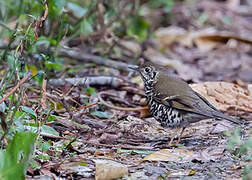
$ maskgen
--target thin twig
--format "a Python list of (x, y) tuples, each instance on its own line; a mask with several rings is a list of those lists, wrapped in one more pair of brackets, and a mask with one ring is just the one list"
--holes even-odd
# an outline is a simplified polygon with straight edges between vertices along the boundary
[(46, 103), (47, 95), (46, 96), (47, 89), (46, 91), (47, 87), (47, 80), (45, 79), (43, 79), (42, 88), (42, 93), (41, 104), (43, 109), (46, 109), (47, 107)]
[(1, 26), (9, 31), (13, 31), (9, 26), (8, 28), (8, 24), (7, 26), (4, 22), (0, 21), (0, 26)]
[(137, 111), (148, 110), (148, 106), (141, 107), (137, 107), (133, 108), (129, 107), (123, 108), (125, 107), (120, 107), (109, 104), (105, 101), (103, 99), (101, 96), (104, 95), (115, 96), (115, 94), (103, 91), (98, 93), (98, 98), (101, 103), (106, 106), (113, 109), (125, 111)]
[(34, 32), (34, 39), (37, 40), (38, 38), (38, 33), (39, 29), (42, 25), (42, 24), (46, 19), (48, 15), (48, 4), (47, 3), (49, 2), (45, 2), (45, 10), (43, 16), (38, 18), (35, 23)]
[(29, 72), (27, 74), (15, 87), (0, 100), (0, 104), (3, 102), (12, 94), (24, 83), (33, 75), (31, 74), (33, 73)]
[(117, 145), (105, 144), (90, 142), (86, 141), (82, 143), (96, 146), (100, 146), (112, 148), (119, 148), (123, 149), (138, 150), (152, 150), (155, 148), (153, 147), (136, 146), (122, 145)]
[(98, 100), (97, 102), (90, 104), (81, 106), (76, 109), (79, 110), (89, 108), (93, 106), (98, 104)]
[(65, 97), (63, 96), (61, 97), (60, 98), (60, 99), (62, 103), (62, 104), (66, 110), (69, 114), (70, 115), (70, 119), (73, 119), (74, 116), (73, 113), (69, 107), (69, 106), (67, 102)]

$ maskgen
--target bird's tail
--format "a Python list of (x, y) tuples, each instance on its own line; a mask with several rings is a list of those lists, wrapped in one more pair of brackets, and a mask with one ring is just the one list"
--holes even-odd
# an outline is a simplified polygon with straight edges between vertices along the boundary
[(222, 113), (217, 111), (214, 111), (213, 115), (217, 117), (218, 118), (222, 118), (237, 124), (241, 124), (241, 122), (236, 119)]

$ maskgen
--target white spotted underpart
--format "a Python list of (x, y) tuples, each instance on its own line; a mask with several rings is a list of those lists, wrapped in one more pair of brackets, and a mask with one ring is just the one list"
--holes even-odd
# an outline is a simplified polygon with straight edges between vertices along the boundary
[[(145, 93), (147, 98), (148, 106), (149, 104), (151, 114), (153, 115), (156, 120), (160, 122), (162, 126), (167, 127), (176, 127), (180, 126), (184, 124), (182, 114), (177, 110), (173, 108), (168, 106), (161, 103), (156, 102), (153, 98), (154, 97), (157, 95), (153, 90), (154, 90), (153, 86), (154, 86), (156, 78), (150, 78), (145, 81)], [(158, 71), (156, 75), (157, 77), (158, 73)]]

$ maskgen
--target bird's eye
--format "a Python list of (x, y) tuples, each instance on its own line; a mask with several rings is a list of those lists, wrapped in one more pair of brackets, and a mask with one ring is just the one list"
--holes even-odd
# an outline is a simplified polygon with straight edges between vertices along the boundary
[(147, 74), (148, 73), (151, 71), (151, 68), (149, 67), (145, 67), (144, 70)]

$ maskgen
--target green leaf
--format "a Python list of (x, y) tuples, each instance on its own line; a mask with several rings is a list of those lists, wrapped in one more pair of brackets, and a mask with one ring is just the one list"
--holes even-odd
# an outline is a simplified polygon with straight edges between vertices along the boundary
[(170, 12), (174, 5), (174, 0), (150, 0), (148, 3), (149, 7), (154, 8), (164, 8), (162, 9), (166, 12)]
[(37, 72), (37, 74), (32, 78), (36, 81), (37, 81), (40, 86), (42, 86), (43, 81), (45, 74), (45, 72), (41, 70)]
[(46, 45), (46, 47), (49, 47), (49, 45), (57, 45), (57, 41), (54, 39), (48, 37), (42, 36), (38, 38), (36, 42), (36, 44), (37, 46), (42, 45)]
[(20, 132), (16, 133), (12, 141), (7, 147), (5, 150), (1, 150), (0, 153), (0, 179), (3, 180), (14, 180), (12, 179), (19, 180), (24, 180), (30, 157), (32, 154), (34, 149), (34, 145), (37, 135), (37, 134), (30, 132)]
[(54, 115), (49, 115), (48, 120), (47, 118), (48, 122), (53, 122), (56, 118), (56, 116)]
[(43, 152), (44, 152), (50, 149), (51, 145), (49, 142), (45, 141), (46, 142), (41, 142), (40, 146), (39, 144), (39, 149)]
[(85, 162), (79, 162), (77, 163), (81, 166), (87, 166), (89, 164)]
[(35, 112), (30, 108), (26, 106), (21, 106), (21, 109), (28, 114), (35, 120), (37, 120), (37, 117)]
[(89, 95), (96, 97), (98, 96), (97, 93), (94, 88), (88, 88), (83, 91)]
[(53, 128), (49, 126), (45, 125), (43, 125), (42, 128), (42, 132), (40, 133), (46, 134), (52, 136), (59, 136), (59, 133)]
[(93, 28), (91, 23), (89, 19), (89, 21), (86, 19), (85, 19), (81, 22), (80, 29), (80, 34), (84, 36), (86, 36), (93, 32)]
[[(5, 103), (6, 102), (4, 102), (0, 104), (0, 112), (4, 113), (7, 107)], [(0, 96), (0, 99), (2, 99), (2, 96)]]
[(49, 0), (49, 5), (50, 3), (49, 10), (49, 16), (53, 17), (58, 16), (60, 16), (62, 14), (64, 6), (65, 6), (66, 2), (65, 0)]
[(74, 16), (78, 18), (78, 19), (83, 17), (88, 11), (88, 9), (86, 8), (84, 8), (80, 6), (77, 4), (70, 2), (68, 2), (67, 5), (67, 7), (71, 13), (73, 13)]
[(123, 153), (138, 154), (150, 154), (154, 152), (154, 151), (140, 150), (133, 150), (121, 149), (117, 149), (117, 153)]
[(64, 68), (62, 64), (60, 63), (55, 63), (50, 61), (46, 61), (45, 63), (45, 67), (48, 69), (53, 69), (59, 71), (63, 69)]
[[(41, 134), (44, 135), (50, 136), (54, 136), (58, 137), (59, 135), (59, 134), (56, 130), (49, 126), (45, 125), (44, 125), (40, 127), (39, 127), (41, 130)], [(34, 126), (29, 125), (25, 125), (25, 128), (30, 131), (35, 132), (37, 132), (38, 131), (38, 127), (35, 126), (35, 123)]]
[(132, 17), (131, 18), (129, 25), (127, 29), (127, 34), (130, 36), (137, 37), (138, 40), (141, 41), (145, 40), (147, 38), (148, 34), (148, 29), (150, 25), (151, 24), (142, 17), (140, 16), (134, 17), (136, 16)]
[(104, 118), (109, 119), (113, 117), (113, 115), (111, 113), (107, 112), (97, 111), (95, 111), (91, 113), (91, 115), (96, 116), (100, 118)]

